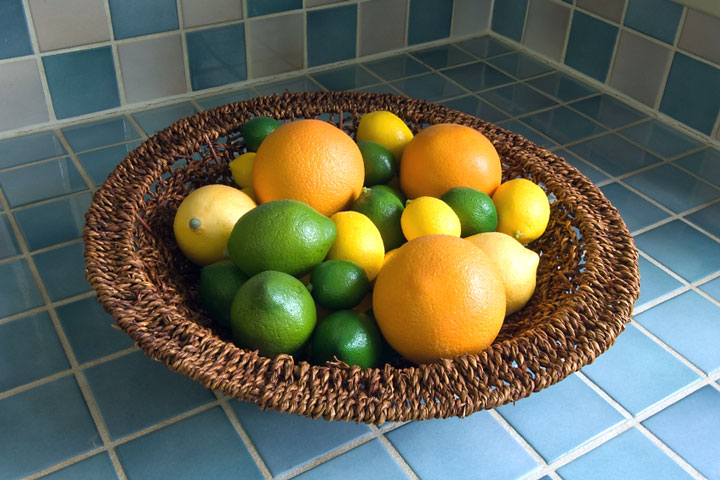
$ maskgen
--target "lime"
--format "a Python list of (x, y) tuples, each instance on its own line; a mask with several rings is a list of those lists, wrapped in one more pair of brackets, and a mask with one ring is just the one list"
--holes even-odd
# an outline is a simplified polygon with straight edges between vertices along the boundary
[(321, 365), (335, 358), (351, 366), (356, 365), (362, 368), (371, 368), (379, 366), (383, 357), (385, 349), (384, 341), (374, 320), (364, 313), (350, 310), (343, 310), (331, 314), (319, 324), (313, 336), (311, 346), (313, 362)]
[(395, 195), (384, 189), (374, 188), (364, 188), (361, 194), (351, 207), (351, 210), (359, 212), (368, 217), (375, 225), (378, 229), (382, 237), (385, 251), (391, 250), (398, 247), (405, 242), (401, 226), (401, 217), (404, 209), (403, 205)]
[(225, 327), (230, 327), (230, 308), (234, 297), (238, 290), (249, 278), (242, 272), (228, 259), (226, 259), (206, 266), (202, 268), (200, 276), (199, 290), (201, 302), (212, 318)]
[(454, 210), (461, 222), (461, 236), (466, 237), (480, 233), (496, 231), (498, 219), (496, 209), (491, 197), (482, 191), (467, 187), (453, 187), (439, 198), (444, 201)]
[(357, 144), (362, 154), (365, 170), (365, 175), (364, 186), (371, 186), (385, 183), (391, 180), (397, 172), (397, 164), (390, 150), (375, 142), (369, 141), (362, 141)]
[(339, 310), (353, 308), (361, 302), (369, 291), (369, 282), (365, 271), (357, 264), (344, 260), (328, 260), (319, 265), (311, 274), (309, 289), (316, 302), (326, 308), (333, 310)]
[(399, 199), (402, 205), (405, 205), (407, 199), (405, 195), (401, 192), (399, 188), (396, 188), (390, 185), (376, 185), (371, 188), (379, 190), (385, 191), (394, 195)]
[(249, 279), (237, 292), (231, 305), (231, 326), (234, 342), (242, 348), (256, 349), (264, 356), (273, 357), (281, 353), (292, 354), (300, 350), (311, 336), (316, 324), (316, 313), (314, 301), (305, 286), (297, 279), (285, 273), (274, 271), (265, 271)]
[(241, 127), (241, 131), (246, 146), (249, 152), (257, 152), (258, 149), (263, 140), (272, 132), (282, 124), (282, 123), (272, 118), (263, 116), (259, 116), (248, 121)]

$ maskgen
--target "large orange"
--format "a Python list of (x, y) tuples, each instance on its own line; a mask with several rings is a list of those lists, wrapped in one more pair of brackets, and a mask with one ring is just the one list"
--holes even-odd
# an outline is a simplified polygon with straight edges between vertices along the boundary
[(360, 195), (364, 180), (364, 165), (362, 155), (357, 145), (348, 134), (327, 122), (311, 119), (305, 119), (285, 123), (267, 136), (258, 148), (253, 167), (253, 187), (258, 204), (281, 199), (293, 199), (306, 203), (324, 215), (329, 216), (338, 211), (347, 209)]
[(373, 293), (373, 312), (384, 337), (395, 350), (406, 358), (417, 363), (428, 363), (441, 358), (451, 358), (458, 355), (478, 353), (491, 345), (501, 328), (505, 314), (506, 303), (504, 286), (497, 268), (484, 252), (467, 240), (447, 235), (427, 235), (411, 240), (404, 245), (384, 264), (377, 277)]
[(466, 126), (454, 124), (437, 124), (423, 129), (405, 147), (400, 165), (400, 182), (402, 191), (410, 198), (424, 196), (439, 197), (452, 188), (460, 186), (471, 187), (491, 195), (501, 182), (501, 166), (498, 154), (491, 142), (482, 134), (476, 130)]

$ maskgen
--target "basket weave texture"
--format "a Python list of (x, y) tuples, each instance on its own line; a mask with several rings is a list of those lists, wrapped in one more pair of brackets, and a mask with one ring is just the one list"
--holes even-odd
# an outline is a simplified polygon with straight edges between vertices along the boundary
[[(237, 398), (257, 403), (260, 407), (317, 418), (373, 423), (460, 416), (514, 402), (557, 382), (591, 362), (611, 346), (628, 321), (639, 292), (638, 255), (628, 231), (615, 208), (590, 181), (559, 157), (515, 134), (458, 111), (397, 95), (338, 92), (277, 94), (222, 106), (182, 119), (138, 146), (112, 173), (94, 196), (83, 232), (87, 278), (105, 309), (146, 354), (208, 387)], [(503, 163), (503, 180), (523, 176), (543, 186), (552, 200), (550, 223), (545, 234), (529, 246), (541, 255), (536, 292), (524, 309), (508, 317), (494, 344), (482, 353), (441, 360), (430, 365), (393, 365), (363, 370), (339, 362), (317, 367), (287, 355), (270, 358), (234, 346), (229, 332), (213, 324), (200, 305), (197, 288), (199, 269), (185, 258), (174, 243), (172, 224), (176, 207), (193, 188), (212, 183), (231, 184), (228, 162), (246, 150), (238, 129), (253, 116), (264, 115), (279, 119), (318, 118), (330, 121), (353, 136), (362, 113), (387, 109), (405, 120), (415, 133), (428, 124), (451, 122), (471, 126), (486, 135), (495, 145)]]

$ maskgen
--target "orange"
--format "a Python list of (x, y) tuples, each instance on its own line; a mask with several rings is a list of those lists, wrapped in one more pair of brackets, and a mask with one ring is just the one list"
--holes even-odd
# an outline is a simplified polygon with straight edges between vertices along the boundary
[(283, 124), (267, 136), (258, 149), (253, 166), (253, 188), (258, 204), (281, 199), (293, 199), (306, 203), (324, 215), (329, 216), (338, 211), (348, 209), (360, 194), (364, 181), (364, 165), (362, 155), (359, 148), (349, 135), (327, 122), (311, 119), (304, 119)]
[(426, 235), (410, 241), (404, 245), (384, 264), (377, 277), (373, 293), (373, 311), (380, 329), (390, 346), (406, 358), (417, 363), (429, 363), (441, 358), (451, 358), (459, 355), (478, 353), (491, 345), (501, 328), (505, 314), (506, 302), (504, 285), (497, 268), (484, 252), (467, 240), (447, 235)]
[(405, 147), (400, 165), (400, 183), (402, 191), (410, 198), (424, 196), (439, 197), (452, 188), (461, 186), (470, 187), (491, 195), (500, 184), (502, 171), (499, 156), (493, 145), (484, 135), (470, 127), (454, 124), (437, 124), (426, 128), (416, 135)]

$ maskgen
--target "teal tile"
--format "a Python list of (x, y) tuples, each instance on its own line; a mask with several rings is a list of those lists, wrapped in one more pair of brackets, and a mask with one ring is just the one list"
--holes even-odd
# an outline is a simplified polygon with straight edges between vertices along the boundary
[(413, 77), (406, 79), (396, 81), (390, 84), (409, 97), (421, 99), (431, 102), (434, 102), (460, 95), (466, 93), (463, 89), (440, 75), (436, 73), (429, 73), (424, 75)]
[(26, 259), (20, 259), (14, 261), (0, 264), (0, 318), (6, 317), (12, 315), (43, 305), (44, 303), (28, 265)]
[(627, 7), (624, 24), (629, 27), (670, 44), (673, 44), (680, 21), (683, 9), (683, 6), (669, 0), (629, 0)]
[(356, 91), (371, 93), (379, 93), (383, 94), (387, 93), (396, 95), (401, 93), (398, 90), (387, 84), (379, 84), (374, 86), (366, 87), (361, 87), (355, 90)]
[(640, 120), (646, 116), (642, 113), (607, 95), (603, 94), (576, 102), (570, 104), (570, 107), (590, 117), (609, 128), (615, 129)]
[(512, 48), (506, 44), (496, 40), (489, 36), (485, 36), (481, 37), (477, 37), (461, 41), (455, 44), (473, 55), (481, 59), (489, 58), (512, 51)]
[(28, 208), (15, 211), (14, 215), (30, 251), (73, 240), (81, 237), (85, 221), (85, 214), (89, 208), (92, 198), (89, 192), (82, 193)]
[(671, 215), (625, 187), (618, 183), (611, 183), (600, 188), (602, 192), (620, 213), (623, 220), (631, 233), (635, 231), (653, 224), (669, 217)]
[(162, 32), (178, 29), (178, 18), (176, 2), (172, 0), (109, 0), (109, 5), (115, 39), (121, 39)]
[(102, 185), (108, 176), (121, 161), (125, 159), (130, 152), (142, 143), (137, 141), (130, 143), (104, 148), (77, 155), (78, 159), (87, 173), (90, 177), (94, 185), (98, 187)]
[(188, 64), (190, 72), (191, 86), (194, 91), (247, 80), (247, 69), (245, 47), (245, 24), (235, 24), (226, 26), (194, 31), (186, 33)]
[(356, 89), (370, 85), (379, 83), (381, 80), (376, 77), (363, 68), (356, 65), (352, 65), (331, 70), (315, 73), (311, 75), (315, 80), (329, 90), (339, 91)]
[(301, 480), (323, 480), (331, 478), (342, 478), (348, 480), (364, 480), (371, 478), (390, 480), (402, 480), (408, 478), (379, 441), (375, 439), (330, 460), (294, 478)]
[(197, 112), (196, 108), (189, 102), (185, 102), (144, 111), (133, 114), (133, 117), (148, 136), (154, 135), (155, 133), (168, 127), (175, 122), (185, 117), (193, 115)]
[(261, 85), (256, 87), (259, 92), (263, 95), (270, 95), (276, 93), (282, 94), (286, 91), (294, 92), (315, 91), (322, 91), (322, 87), (305, 75), (293, 78), (270, 83)]
[(302, 8), (302, 0), (247, 0), (247, 16), (251, 17), (293, 10)]
[(32, 54), (33, 50), (30, 38), (28, 26), (22, 0), (4, 0), (0, 5), (0, 60)]
[(608, 134), (567, 147), (579, 156), (600, 169), (614, 176), (622, 175), (661, 162), (661, 159), (614, 134)]
[(62, 119), (118, 107), (120, 103), (115, 66), (110, 45), (91, 49), (46, 56), (42, 58), (46, 77), (56, 117)]
[[(307, 61), (309, 67), (355, 58), (356, 54), (357, 10), (357, 4), (311, 11), (307, 12)], [(331, 41), (327, 39), (337, 39), (342, 41)]]
[(699, 227), (705, 230), (716, 237), (720, 238), (720, 222), (717, 220), (720, 219), (720, 203), (716, 203), (712, 205), (702, 209), (686, 217), (687, 219)]
[(500, 122), (499, 124), (502, 128), (506, 129), (516, 134), (522, 135), (523, 137), (539, 146), (550, 149), (550, 148), (557, 147), (557, 143), (546, 136), (531, 128), (524, 123), (517, 120), (510, 120), (512, 121)]
[(241, 101), (248, 100), (255, 97), (256, 95), (252, 90), (246, 89), (237, 91), (229, 92), (198, 99), (195, 101), (204, 109), (210, 109), (219, 106)]
[(527, 8), (527, 0), (505, 0), (494, 4), (491, 25), (492, 30), (504, 36), (519, 42), (521, 41)]
[(124, 117), (117, 117), (110, 119), (66, 128), (62, 129), (63, 135), (74, 152), (80, 152), (91, 149), (114, 144), (121, 143), (140, 138), (140, 134), (128, 119)]
[(107, 453), (101, 453), (80, 461), (41, 478), (44, 480), (66, 480), (89, 479), (102, 479), (113, 480), (118, 478)]
[(703, 178), (720, 187), (720, 151), (713, 148), (707, 148), (676, 160), (673, 163)]
[(522, 115), (557, 105), (555, 101), (548, 97), (520, 83), (517, 83), (479, 93), (479, 96), (500, 109), (512, 115)]
[(656, 120), (650, 120), (645, 122), (619, 130), (619, 134), (643, 146), (662, 157), (667, 158), (672, 158), (692, 150), (701, 146), (699, 142)]
[(605, 128), (589, 120), (566, 107), (560, 107), (521, 118), (524, 122), (543, 133), (552, 139), (562, 144), (577, 141), (583, 138), (603, 132)]
[(683, 212), (711, 201), (720, 198), (720, 189), (713, 186), (689, 174), (670, 164), (664, 164), (646, 171), (633, 175), (624, 179), (625, 182), (677, 213)]
[(86, 189), (87, 185), (72, 161), (68, 157), (37, 163), (16, 169), (0, 172), (0, 186), (3, 190), (11, 207), (13, 208), (31, 203), (56, 197), (62, 195), (76, 192)]
[(470, 64), (450, 68), (442, 71), (442, 73), (469, 90), (475, 92), (495, 87), (512, 83), (514, 80), (497, 69), (483, 62), (477, 62)]
[(85, 278), (84, 247), (83, 243), (79, 242), (33, 255), (33, 259), (51, 300), (55, 301), (92, 290)]
[(489, 59), (488, 62), (502, 71), (519, 79), (524, 79), (536, 76), (541, 74), (550, 72), (553, 68), (519, 52), (515, 52), (509, 54)]
[(427, 67), (416, 60), (407, 55), (398, 55), (375, 61), (368, 62), (363, 64), (367, 68), (385, 80), (391, 81), (427, 72), (430, 70)]
[(0, 214), (0, 259), (2, 259), (21, 254), (21, 250), (19, 246), (15, 235), (9, 220), (6, 214)]
[(537, 89), (561, 101), (567, 102), (588, 96), (597, 92), (597, 90), (561, 72), (552, 72), (552, 73), (527, 80), (527, 83)]
[(684, 285), (641, 255), (639, 258), (640, 284), (640, 295), (635, 305), (636, 308), (644, 306), (647, 303), (655, 300), (660, 297), (675, 291), (683, 287)]
[(408, 45), (413, 45), (446, 38), (450, 36), (450, 32), (453, 10), (453, 0), (410, 0), (408, 28)]
[(594, 166), (578, 157), (578, 156), (567, 150), (558, 150), (553, 152), (564, 159), (568, 163), (577, 169), (593, 183), (597, 183), (608, 180), (608, 176)]
[(474, 57), (452, 45), (443, 45), (412, 52), (412, 56), (434, 69), (440, 69), (458, 65), (475, 61)]
[(573, 15), (572, 23), (567, 45), (565, 57), (565, 64), (602, 82), (606, 79), (613, 54), (618, 32), (618, 27), (576, 10)]
[(508, 115), (502, 112), (480, 99), (473, 95), (468, 95), (466, 96), (443, 102), (446, 107), (458, 110), (484, 120), (493, 123), (508, 119)]
[(50, 131), (43, 132), (19, 137), (14, 137), (0, 141), (0, 169), (16, 166), (65, 154), (66, 150), (54, 132)]

